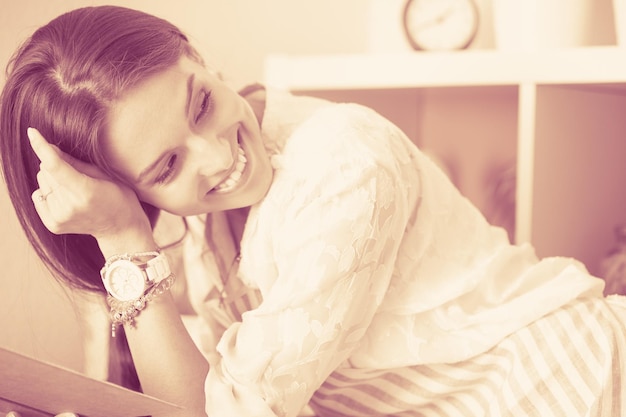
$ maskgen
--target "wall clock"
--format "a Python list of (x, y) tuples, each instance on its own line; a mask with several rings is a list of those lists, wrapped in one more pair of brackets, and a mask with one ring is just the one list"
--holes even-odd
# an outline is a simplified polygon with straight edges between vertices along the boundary
[(477, 32), (479, 20), (478, 8), (474, 0), (407, 0), (403, 10), (403, 29), (409, 43), (416, 50), (432, 51), (455, 50), (467, 48), (473, 40)]

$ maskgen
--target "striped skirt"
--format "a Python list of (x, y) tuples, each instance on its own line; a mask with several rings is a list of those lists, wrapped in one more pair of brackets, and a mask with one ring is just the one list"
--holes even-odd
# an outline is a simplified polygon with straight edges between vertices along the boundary
[(626, 416), (626, 329), (626, 297), (613, 296), (606, 299), (590, 299), (578, 300), (559, 309), (511, 335), (490, 350), (466, 361), (452, 364), (425, 365), (383, 370), (346, 368), (335, 371), (313, 396), (310, 405), (318, 417), (415, 416), (451, 417), (508, 416), (566, 417), (579, 416)]

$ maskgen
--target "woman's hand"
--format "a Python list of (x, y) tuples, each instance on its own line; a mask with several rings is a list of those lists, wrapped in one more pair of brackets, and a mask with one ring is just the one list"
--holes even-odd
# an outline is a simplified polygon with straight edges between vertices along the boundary
[[(126, 186), (114, 182), (96, 167), (78, 160), (63, 152), (55, 146), (48, 143), (36, 129), (29, 128), (28, 133), (32, 148), (40, 160), (40, 170), (37, 175), (39, 188), (33, 192), (32, 197), (36, 209), (43, 223), (54, 234), (88, 234), (94, 236), (100, 243), (131, 239), (137, 241), (138, 236), (144, 243), (147, 236), (151, 236), (150, 224), (133, 190)], [(137, 248), (138, 251), (152, 248)]]

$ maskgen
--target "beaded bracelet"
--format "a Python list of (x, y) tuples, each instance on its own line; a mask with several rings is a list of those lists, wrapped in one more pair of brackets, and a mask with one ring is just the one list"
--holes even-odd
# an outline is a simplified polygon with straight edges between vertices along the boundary
[(171, 275), (149, 288), (142, 296), (137, 299), (129, 301), (120, 301), (111, 296), (107, 296), (107, 302), (110, 308), (110, 318), (112, 325), (112, 337), (115, 337), (116, 329), (118, 325), (128, 325), (133, 326), (135, 319), (148, 303), (171, 288), (175, 281), (175, 274)]

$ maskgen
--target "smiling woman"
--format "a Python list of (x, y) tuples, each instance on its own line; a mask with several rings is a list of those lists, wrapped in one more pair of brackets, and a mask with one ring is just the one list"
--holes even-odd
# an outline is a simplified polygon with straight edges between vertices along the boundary
[[(569, 258), (537, 258), (532, 247), (511, 245), (504, 230), (493, 226), (455, 189), (443, 172), (394, 125), (369, 108), (350, 103), (333, 103), (256, 86), (238, 93), (205, 67), (181, 31), (166, 21), (134, 10), (110, 6), (79, 9), (58, 17), (35, 32), (14, 57), (0, 103), (0, 148), (5, 179), (28, 238), (52, 271), (66, 283), (98, 293), (108, 302), (114, 332), (123, 327), (144, 392), (182, 406), (179, 416), (296, 416), (308, 405), (320, 416), (592, 415), (625, 415), (622, 379), (626, 353), (625, 298), (603, 298), (603, 281), (590, 275), (581, 263)], [(167, 257), (155, 242), (152, 227), (159, 210), (183, 216), (188, 226), (181, 257), (189, 303), (198, 321), (184, 325), (169, 289), (175, 279)]]
[(133, 187), (142, 201), (178, 215), (194, 215), (249, 206), (259, 201), (266, 193), (272, 178), (272, 170), (261, 136), (259, 123), (250, 105), (216, 75), (194, 60), (183, 58), (175, 66), (152, 76), (135, 86), (118, 101), (111, 111), (105, 128), (104, 151), (116, 176), (122, 178)]

